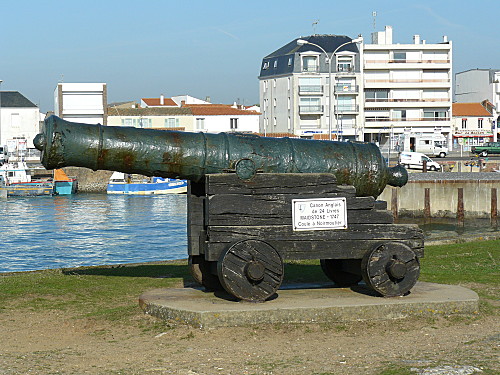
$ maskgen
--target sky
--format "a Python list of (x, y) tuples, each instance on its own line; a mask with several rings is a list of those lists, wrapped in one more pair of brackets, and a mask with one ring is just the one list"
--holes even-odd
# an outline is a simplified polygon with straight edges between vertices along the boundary
[(500, 0), (459, 1), (455, 0), (378, 0), (336, 1), (256, 0), (252, 1), (160, 0), (26, 0), (20, 1), (0, 0), (0, 87), (1, 91), (18, 91), (40, 107), (42, 113), (54, 109), (53, 94), (58, 82), (104, 82), (108, 89), (108, 103), (160, 96), (189, 95), (203, 99), (210, 97), (212, 102), (229, 104), (235, 102), (246, 105), (257, 104), (259, 100), (258, 78), (262, 58), (298, 37), (314, 34), (338, 34), (354, 38), (361, 34), (369, 43), (373, 30), (382, 31), (387, 24), (393, 27), (393, 42), (398, 43), (413, 43), (413, 35), (417, 34), (428, 43), (439, 43), (446, 34), (453, 44), (453, 73), (478, 68), (500, 69), (500, 33), (498, 25)]

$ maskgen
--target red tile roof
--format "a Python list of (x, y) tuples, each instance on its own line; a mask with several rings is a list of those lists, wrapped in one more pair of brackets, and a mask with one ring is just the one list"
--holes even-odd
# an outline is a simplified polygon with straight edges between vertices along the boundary
[(258, 112), (234, 108), (230, 105), (218, 104), (189, 104), (182, 106), (185, 108), (190, 108), (194, 116), (199, 116), (222, 115), (259, 115), (260, 113)]
[(457, 117), (462, 116), (491, 116), (492, 114), (485, 109), (480, 103), (452, 103), (452, 114)]
[(164, 104), (160, 104), (160, 98), (143, 98), (142, 101), (147, 104), (145, 105), (152, 106), (168, 106), (172, 107), (173, 106), (177, 107), (178, 105), (170, 98), (164, 98)]

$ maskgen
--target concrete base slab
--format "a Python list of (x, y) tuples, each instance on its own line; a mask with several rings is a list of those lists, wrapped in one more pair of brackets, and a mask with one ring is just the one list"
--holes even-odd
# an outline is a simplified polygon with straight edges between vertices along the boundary
[(187, 324), (202, 328), (237, 326), (278, 323), (318, 323), (369, 320), (384, 320), (402, 318), (412, 315), (449, 314), (472, 314), (478, 311), (478, 295), (471, 290), (458, 286), (418, 282), (409, 295), (402, 297), (386, 298), (375, 296), (374, 292), (362, 285), (351, 288), (336, 288), (326, 285), (289, 285), (280, 289), (275, 297), (263, 303), (253, 303), (237, 301), (231, 296), (222, 291), (213, 293), (194, 288), (161, 289), (149, 291), (141, 295), (139, 299), (140, 306), (147, 313), (166, 320)]

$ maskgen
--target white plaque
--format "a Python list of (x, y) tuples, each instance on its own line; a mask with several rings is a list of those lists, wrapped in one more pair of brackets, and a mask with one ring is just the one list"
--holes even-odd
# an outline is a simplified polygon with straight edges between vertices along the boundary
[(346, 198), (328, 198), (306, 199), (292, 199), (292, 219), (294, 231), (313, 230), (322, 230), (343, 229), (347, 229), (347, 215)]

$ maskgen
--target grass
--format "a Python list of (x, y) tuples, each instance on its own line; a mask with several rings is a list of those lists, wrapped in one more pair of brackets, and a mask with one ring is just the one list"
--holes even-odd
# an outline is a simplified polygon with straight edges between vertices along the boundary
[[(146, 290), (157, 288), (179, 287), (192, 281), (185, 261), (175, 261), (162, 264), (90, 267), (62, 270), (51, 270), (0, 275), (0, 312), (15, 308), (28, 308), (34, 310), (47, 309), (63, 311), (75, 311), (79, 316), (116, 321), (137, 313), (137, 297)], [(425, 257), (421, 261), (421, 280), (430, 282), (467, 285), (480, 294), (483, 313), (496, 314), (498, 309), (491, 305), (491, 300), (500, 300), (499, 285), (500, 240), (426, 247)], [(327, 281), (317, 260), (287, 262), (285, 266), (285, 282), (320, 282)]]

